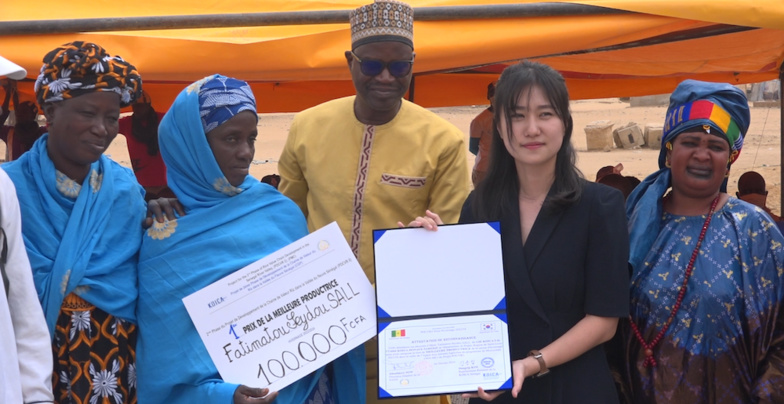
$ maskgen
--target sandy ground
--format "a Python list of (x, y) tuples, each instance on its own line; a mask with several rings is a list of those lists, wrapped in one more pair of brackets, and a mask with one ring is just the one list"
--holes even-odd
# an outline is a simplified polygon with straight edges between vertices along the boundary
[[(623, 174), (643, 178), (657, 169), (658, 151), (644, 147), (632, 150), (617, 148), (607, 151), (588, 151), (584, 129), (589, 123), (599, 120), (613, 121), (615, 128), (632, 121), (643, 127), (648, 123), (661, 125), (667, 107), (631, 107), (629, 103), (615, 99), (574, 101), (571, 105), (575, 127), (573, 142), (578, 154), (578, 165), (588, 179), (593, 180), (597, 170), (603, 166), (620, 163), (624, 165)], [(769, 191), (768, 205), (775, 213), (780, 212), (781, 169), (780, 154), (780, 111), (778, 107), (751, 107), (752, 122), (742, 152), (731, 173), (728, 190), (734, 196), (738, 176), (748, 170), (759, 171), (766, 179)], [(259, 137), (257, 141), (255, 159), (251, 167), (251, 174), (260, 179), (264, 175), (277, 172), (277, 160), (283, 147), (293, 114), (262, 114), (259, 124)], [(486, 106), (469, 106), (465, 107), (441, 108), (432, 110), (455, 125), (465, 133), (467, 143), (470, 122)], [(118, 136), (106, 153), (119, 163), (131, 167), (124, 136)], [(474, 155), (468, 153), (469, 167), (473, 166)], [(0, 156), (4, 154), (4, 145), (0, 141)]]

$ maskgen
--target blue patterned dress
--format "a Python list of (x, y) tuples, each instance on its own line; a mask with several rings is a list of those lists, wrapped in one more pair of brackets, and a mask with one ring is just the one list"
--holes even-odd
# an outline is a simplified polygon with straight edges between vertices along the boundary
[[(781, 308), (784, 297), (784, 237), (767, 215), (756, 207), (730, 196), (726, 204), (714, 214), (694, 266), (682, 304), (661, 342), (653, 349), (657, 367), (643, 368), (644, 350), (634, 336), (626, 330), (626, 375), (631, 401), (637, 403), (784, 403), (784, 313)], [(632, 316), (647, 343), (653, 339), (669, 316), (684, 278), (685, 270), (707, 216), (677, 216), (664, 212), (659, 233), (643, 262), (632, 272)]]

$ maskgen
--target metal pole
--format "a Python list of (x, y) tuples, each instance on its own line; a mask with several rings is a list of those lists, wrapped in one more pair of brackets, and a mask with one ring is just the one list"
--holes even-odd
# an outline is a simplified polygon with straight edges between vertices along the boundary
[[(139, 17), (119, 17), (49, 20), (0, 21), (0, 36), (17, 35), (56, 34), (84, 32), (129, 31), (179, 29), (266, 26), (330, 24), (339, 23), (347, 23), (349, 10), (323, 10), (317, 11), (192, 15), (157, 16)], [(414, 9), (415, 21), (434, 21), (555, 16), (568, 16), (634, 14), (633, 12), (596, 6), (564, 3), (530, 3), (526, 4), (510, 4), (471, 6), (420, 7)]]
[(642, 40), (623, 43), (615, 45), (596, 48), (545, 55), (537, 57), (555, 57), (584, 54), (627, 49), (683, 41), (742, 32), (761, 29), (757, 27), (750, 27), (722, 24), (717, 24), (709, 26), (683, 31), (679, 31), (657, 36), (646, 38)]

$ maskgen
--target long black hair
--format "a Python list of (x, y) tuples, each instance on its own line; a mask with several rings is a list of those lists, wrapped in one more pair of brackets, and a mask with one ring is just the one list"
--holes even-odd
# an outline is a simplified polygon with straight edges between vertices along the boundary
[[(542, 90), (564, 125), (565, 131), (562, 144), (556, 156), (555, 177), (551, 190), (544, 202), (543, 209), (561, 209), (579, 201), (582, 191), (583, 175), (576, 166), (576, 153), (571, 143), (573, 123), (569, 107), (569, 97), (563, 76), (551, 67), (537, 62), (525, 61), (508, 67), (503, 71), (496, 85), (493, 131), (491, 154), (488, 171), (483, 181), (478, 184), (474, 193), (473, 214), (480, 220), (498, 220), (501, 216), (518, 210), (519, 181), (514, 158), (508, 152), (500, 136), (513, 139), (511, 119), (521, 95), (536, 87)], [(502, 118), (506, 121), (507, 133), (501, 135), (498, 128)]]

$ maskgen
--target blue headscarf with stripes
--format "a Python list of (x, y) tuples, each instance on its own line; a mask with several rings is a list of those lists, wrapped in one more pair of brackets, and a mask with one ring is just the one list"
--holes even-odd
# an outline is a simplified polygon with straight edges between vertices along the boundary
[(199, 89), (199, 112), (205, 133), (208, 133), (230, 119), (234, 116), (243, 111), (249, 111), (256, 112), (256, 105), (255, 98), (250, 87), (246, 82), (236, 79), (220, 75), (214, 75), (207, 79)]
[(255, 99), (248, 84), (243, 81), (219, 75), (212, 75), (194, 83), (181, 92), (170, 109), (161, 120), (159, 128), (159, 141), (161, 155), (167, 167), (167, 183), (187, 210), (213, 207), (218, 203), (247, 190), (260, 182), (248, 175), (244, 182), (236, 187), (232, 186), (222, 172), (214, 157), (205, 134), (224, 123), (240, 112), (251, 109), (255, 114)]

